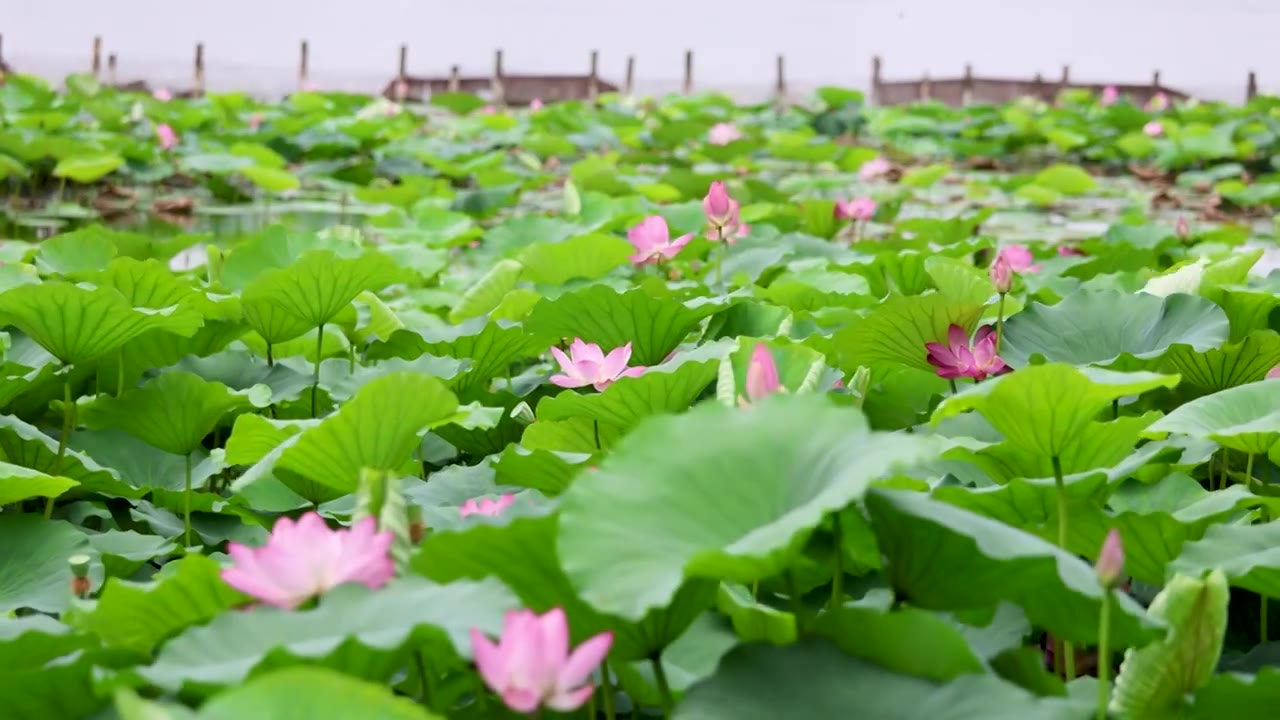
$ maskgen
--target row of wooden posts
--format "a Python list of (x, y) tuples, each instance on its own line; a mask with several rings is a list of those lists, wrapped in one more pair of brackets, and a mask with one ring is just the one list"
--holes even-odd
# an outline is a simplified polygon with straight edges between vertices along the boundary
[[(918, 99), (931, 99), (931, 84), (941, 81), (931, 79), (927, 72), (919, 81), (886, 81), (881, 78), (881, 58), (877, 56), (872, 59), (872, 101), (881, 100), (883, 86), (918, 83)], [(184, 95), (202, 95), (205, 90), (205, 66), (204, 43), (197, 43), (194, 50), (193, 85)], [(501, 102), (503, 98), (503, 78), (507, 77), (503, 64), (503, 50), (495, 50), (491, 82), (496, 101)], [(309, 87), (310, 71), (310, 50), (308, 41), (301, 40), (297, 85), (302, 88)], [(593, 49), (590, 53), (587, 78), (589, 98), (594, 99), (602, 82), (598, 76), (599, 52)], [(408, 64), (408, 45), (400, 45), (396, 87), (399, 94), (404, 92), (410, 79)], [(694, 50), (685, 50), (681, 92), (691, 94), (694, 86)], [(774, 96), (781, 101), (787, 97), (784, 56), (780, 53), (776, 58)], [(103, 38), (96, 35), (93, 39), (91, 68), (95, 77), (101, 77), (103, 66)], [(623, 85), (619, 89), (626, 95), (633, 95), (636, 57), (628, 55)], [(107, 83), (117, 85), (117, 54), (111, 53), (106, 56)], [(457, 91), (461, 85), (460, 65), (452, 65), (448, 78), (449, 91)], [(1246, 85), (1246, 100), (1252, 100), (1258, 93), (1257, 75), (1249, 70)], [(971, 89), (975, 79), (970, 65), (966, 64), (961, 82)], [(1070, 66), (1063, 66), (1059, 87), (1070, 86)], [(1160, 70), (1153, 72), (1151, 88), (1160, 90)], [(7, 69), (3, 56), (3, 35), (0, 33), (0, 71)], [(1038, 87), (1046, 82), (1037, 73), (1033, 82)]]

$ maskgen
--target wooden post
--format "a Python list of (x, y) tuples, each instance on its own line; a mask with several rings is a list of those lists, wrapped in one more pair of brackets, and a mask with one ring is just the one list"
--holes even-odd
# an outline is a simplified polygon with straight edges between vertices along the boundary
[(1033, 78), (1034, 88), (1033, 92), (1036, 99), (1044, 99), (1044, 81), (1041, 73), (1037, 72)]
[(96, 77), (100, 76), (102, 60), (102, 36), (94, 36), (92, 48), (92, 59), (91, 63), (92, 69), (92, 74)]
[(114, 53), (109, 53), (107, 60), (108, 85), (113, 87), (118, 84), (117, 67), (117, 55)]
[(786, 103), (787, 91), (785, 77), (785, 59), (783, 54), (778, 54), (776, 60), (776, 75), (775, 94), (777, 102), (781, 105)]
[(1059, 92), (1066, 90), (1070, 84), (1070, 66), (1065, 64), (1062, 68), (1062, 72), (1059, 87)]
[(499, 107), (505, 107), (506, 99), (504, 84), (503, 59), (503, 51), (499, 49), (495, 51), (495, 58), (494, 73), (492, 83), (493, 92), (495, 104)]
[(1246, 91), (1246, 101), (1252, 101), (1257, 95), (1257, 90), (1258, 92), (1256, 73), (1252, 70), (1248, 72)]
[(460, 66), (455, 64), (451, 66), (451, 69), (448, 84), (448, 92), (453, 93), (459, 92), (460, 88)]
[(205, 79), (204, 54), (204, 48), (203, 43), (198, 43), (195, 48), (194, 65), (194, 85), (193, 90), (196, 97), (204, 95)]
[(300, 60), (298, 80), (298, 85), (299, 89), (304, 90), (307, 88), (309, 76), (309, 45), (307, 40), (302, 40), (300, 47)]
[(402, 103), (406, 100), (408, 93), (408, 48), (407, 44), (401, 44), (399, 51), (398, 69), (395, 83), (393, 89), (393, 97), (397, 102)]
[(634, 82), (635, 56), (632, 55), (627, 58), (624, 86), (625, 95), (632, 96), (634, 92)]
[(684, 75), (682, 89), (683, 94), (687, 95), (692, 93), (693, 85), (693, 50), (690, 49), (685, 51), (684, 64)]
[(598, 83), (598, 58), (599, 54), (597, 50), (592, 50), (590, 54), (589, 72), (588, 77), (587, 92), (588, 100), (594, 102), (597, 98), (599, 90)]
[(928, 101), (931, 97), (931, 79), (927, 70), (924, 74), (922, 79), (919, 84), (918, 93), (918, 99), (921, 101)]
[(1153, 92), (1159, 92), (1161, 87), (1161, 73), (1158, 69), (1154, 71), (1153, 70), (1152, 87)]
[(971, 64), (966, 63), (964, 67), (964, 74), (962, 78), (961, 93), (961, 103), (965, 106), (972, 105), (974, 80)]
[(872, 85), (871, 89), (872, 103), (878, 106), (882, 104), (881, 76), (882, 66), (882, 61), (879, 55), (875, 55), (872, 59)]

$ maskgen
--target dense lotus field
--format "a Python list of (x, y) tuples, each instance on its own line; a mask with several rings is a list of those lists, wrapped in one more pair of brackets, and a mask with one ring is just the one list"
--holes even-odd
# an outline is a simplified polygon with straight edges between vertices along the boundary
[(737, 107), (717, 95), (495, 109), (473, 95), (438, 95), (424, 106), (305, 91), (273, 105), (235, 94), (188, 100), (115, 92), (75, 76), (59, 91), (25, 77), (0, 85), (0, 326), (0, 719), (343, 720), (454, 718), (1065, 720), (1076, 718), (1272, 718), (1280, 709), (1280, 429), (1280, 287), (1270, 209), (1280, 203), (1280, 101), (1135, 105), (1113, 93), (1003, 106), (866, 108), (859, 93), (826, 87), (805, 105)]

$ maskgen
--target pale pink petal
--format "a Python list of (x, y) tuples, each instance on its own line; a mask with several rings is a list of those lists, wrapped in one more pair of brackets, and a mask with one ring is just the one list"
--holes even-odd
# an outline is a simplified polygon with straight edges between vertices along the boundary
[(547, 689), (555, 687), (556, 679), (560, 677), (561, 671), (569, 656), (569, 632), (568, 621), (562, 608), (556, 607), (539, 617), (539, 628), (542, 638), (539, 665), (542, 671), (542, 677), (546, 684), (541, 686)]
[(661, 254), (668, 259), (673, 258), (693, 239), (694, 233), (688, 233), (677, 238), (669, 243), (665, 248), (661, 250)]
[(598, 366), (604, 364), (604, 355), (602, 350), (597, 344), (585, 342), (579, 338), (575, 338), (574, 342), (571, 344), (570, 353), (575, 363), (581, 365), (585, 363), (591, 363)]
[(532, 713), (538, 709), (541, 698), (535, 690), (518, 687), (510, 687), (502, 692), (502, 698), (507, 707), (517, 712), (527, 714)]
[(594, 692), (594, 686), (587, 684), (575, 690), (565, 691), (558, 691), (547, 700), (547, 706), (558, 712), (570, 712), (579, 708), (588, 701)]
[(648, 368), (643, 366), (634, 367), (628, 368), (621, 373), (618, 377), (637, 377), (643, 374)]
[(767, 346), (762, 343), (757, 345), (753, 351), (746, 373), (745, 390), (748, 400), (757, 401), (778, 391), (780, 387), (777, 366), (772, 354)]
[(612, 632), (603, 632), (583, 642), (572, 652), (560, 670), (557, 686), (558, 691), (565, 692), (574, 689), (586, 682), (592, 673), (606, 658), (612, 646), (614, 637)]
[(475, 664), (479, 673), (487, 686), (495, 692), (501, 692), (505, 679), (505, 664), (499, 648), (483, 633), (479, 629), (471, 628), (470, 633)]
[(669, 228), (665, 219), (661, 216), (656, 215), (648, 217), (639, 224), (628, 231), (628, 239), (639, 252), (646, 252), (650, 253), (666, 246), (670, 238)]
[(561, 350), (557, 347), (552, 347), (550, 351), (562, 370), (567, 373), (573, 372), (574, 364), (570, 358)]
[(614, 349), (604, 359), (603, 365), (600, 369), (600, 379), (613, 379), (619, 376), (626, 368), (632, 353), (632, 346), (629, 342), (624, 345)]
[(951, 324), (948, 330), (948, 343), (950, 348), (953, 352), (957, 352), (961, 348), (966, 348), (969, 344), (969, 334), (964, 328), (955, 324)]

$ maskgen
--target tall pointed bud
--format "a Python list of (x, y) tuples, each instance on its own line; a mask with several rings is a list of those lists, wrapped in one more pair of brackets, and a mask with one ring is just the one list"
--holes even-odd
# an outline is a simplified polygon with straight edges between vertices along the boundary
[(1189, 238), (1191, 234), (1189, 224), (1184, 216), (1179, 216), (1175, 224), (1175, 232), (1177, 237), (1181, 239)]
[(714, 181), (710, 186), (707, 194), (703, 200), (703, 208), (710, 224), (718, 228), (728, 225), (734, 218), (734, 206), (723, 181)]
[(1007, 257), (1003, 254), (999, 254), (990, 267), (989, 272), (989, 277), (997, 292), (1002, 295), (1007, 294), (1012, 287), (1013, 271), (1012, 267)]
[(753, 352), (747, 369), (745, 383), (745, 392), (748, 402), (757, 402), (765, 397), (781, 390), (777, 366), (772, 354), (766, 344), (762, 343), (756, 346)]
[(1095, 568), (1098, 578), (1105, 587), (1110, 588), (1114, 587), (1118, 584), (1123, 572), (1125, 560), (1121, 536), (1117, 530), (1111, 529), (1107, 535), (1100, 552)]

